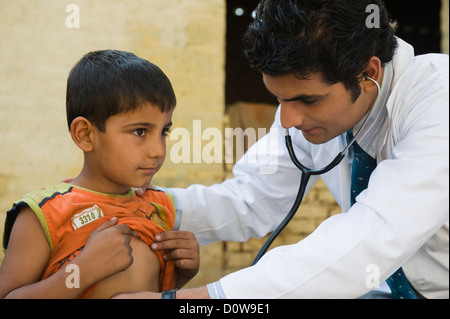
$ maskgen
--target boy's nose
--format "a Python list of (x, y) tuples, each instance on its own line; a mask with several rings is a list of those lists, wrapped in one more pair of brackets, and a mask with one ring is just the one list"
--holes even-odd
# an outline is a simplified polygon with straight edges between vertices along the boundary
[(149, 143), (148, 150), (148, 157), (151, 158), (160, 158), (165, 156), (166, 150), (166, 144), (164, 139), (164, 141), (161, 139), (155, 139)]

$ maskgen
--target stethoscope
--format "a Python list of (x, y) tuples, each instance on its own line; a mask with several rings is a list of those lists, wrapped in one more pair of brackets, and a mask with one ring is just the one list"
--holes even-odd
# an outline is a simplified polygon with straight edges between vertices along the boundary
[[(318, 169), (312, 169), (305, 166), (297, 159), (293, 147), (291, 137), (289, 134), (289, 129), (286, 129), (285, 143), (291, 159), (294, 164), (302, 173), (298, 192), (294, 203), (291, 209), (287, 215), (266, 241), (258, 253), (251, 265), (255, 265), (268, 249), (273, 242), (295, 215), (303, 199), (307, 184), (311, 176), (324, 174), (328, 172), (339, 164), (345, 156), (346, 153), (363, 130), (371, 114), (376, 101), (375, 101), (367, 113), (363, 123), (357, 132), (344, 149), (325, 167)], [(377, 88), (377, 100), (381, 91), (379, 83), (375, 80), (364, 73), (365, 80), (370, 80), (376, 84)]]

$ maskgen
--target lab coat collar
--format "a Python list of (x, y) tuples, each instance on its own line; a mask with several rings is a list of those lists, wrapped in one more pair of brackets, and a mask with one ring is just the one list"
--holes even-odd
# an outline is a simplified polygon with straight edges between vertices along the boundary
[(390, 126), (390, 121), (395, 106), (394, 104), (394, 100), (391, 93), (392, 93), (396, 85), (401, 79), (406, 70), (407, 70), (413, 61), (415, 54), (414, 49), (411, 45), (399, 38), (397, 38), (398, 43), (398, 47), (392, 61), (392, 78), (388, 95), (386, 103), (386, 108), (388, 112), (388, 115), (380, 131), (380, 135), (378, 139), (377, 148), (377, 162), (381, 162), (382, 160), (386, 159), (386, 152), (385, 148)]

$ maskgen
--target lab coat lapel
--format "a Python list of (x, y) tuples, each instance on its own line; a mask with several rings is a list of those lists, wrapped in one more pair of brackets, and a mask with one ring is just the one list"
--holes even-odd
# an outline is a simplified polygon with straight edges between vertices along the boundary
[(387, 140), (388, 135), (388, 131), (390, 124), (389, 116), (388, 116), (385, 121), (381, 129), (377, 147), (377, 163), (379, 163), (387, 158), (386, 142)]
[[(350, 171), (348, 165), (347, 155), (340, 163), (338, 166), (322, 176), (322, 178), (330, 191), (338, 203), (341, 207), (343, 212), (347, 212), (350, 207)], [(320, 155), (320, 167), (328, 165), (332, 159), (344, 149), (347, 144), (345, 139), (345, 135), (342, 135), (323, 145), (322, 144), (323, 149)], [(327, 156), (324, 156), (326, 151)]]

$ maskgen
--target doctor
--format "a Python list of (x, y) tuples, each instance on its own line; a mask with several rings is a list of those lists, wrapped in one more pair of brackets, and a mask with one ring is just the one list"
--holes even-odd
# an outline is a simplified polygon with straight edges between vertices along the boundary
[[(355, 150), (349, 152), (339, 166), (321, 176), (344, 212), (326, 220), (307, 238), (293, 245), (279, 247), (270, 251), (254, 266), (235, 272), (207, 286), (164, 294), (165, 297), (192, 298), (389, 298), (449, 298), (449, 85), (448, 56), (439, 54), (416, 56), (411, 46), (395, 36), (382, 3), (377, 0), (351, 0), (299, 1), (265, 0), (260, 3), (255, 20), (250, 26), (244, 38), (247, 56), (252, 66), (260, 71), (267, 90), (278, 99), (280, 105), (270, 133), (251, 148), (234, 168), (234, 178), (210, 187), (194, 185), (186, 189), (170, 189), (175, 196), (180, 228), (194, 232), (201, 244), (222, 240), (245, 241), (251, 237), (261, 237), (274, 230), (290, 209), (297, 192), (300, 173), (291, 161), (284, 145), (285, 129), (289, 127), (297, 157), (306, 166), (319, 168), (327, 165), (347, 144), (347, 132), (356, 133), (366, 114), (373, 108), (367, 124), (355, 142), (374, 160), (376, 167), (368, 178), (368, 187), (359, 193), (354, 204), (351, 198), (352, 174)], [(385, 282), (393, 275), (407, 278), (408, 290), (405, 296), (393, 291)], [(368, 26), (366, 8), (373, 3), (379, 8), (379, 27)], [(262, 174), (260, 168), (271, 166), (270, 156), (277, 156), (277, 165), (275, 174)], [(155, 249), (170, 248), (172, 233), (163, 234)], [(380, 287), (374, 291), (369, 276), (379, 275)], [(144, 292), (120, 297), (162, 297)], [(308, 190), (318, 178), (313, 176), (308, 185)], [(380, 93), (371, 78), (380, 84)]]

